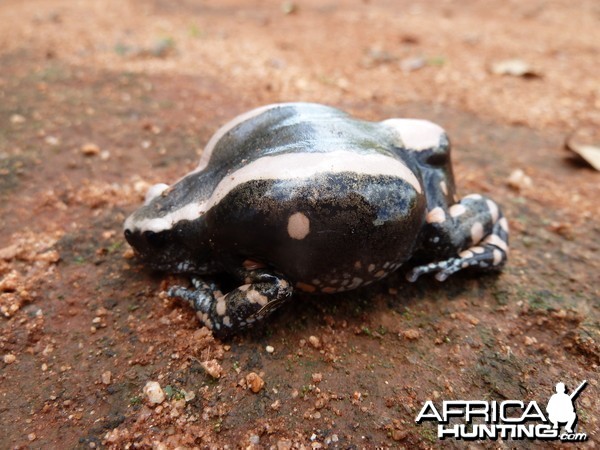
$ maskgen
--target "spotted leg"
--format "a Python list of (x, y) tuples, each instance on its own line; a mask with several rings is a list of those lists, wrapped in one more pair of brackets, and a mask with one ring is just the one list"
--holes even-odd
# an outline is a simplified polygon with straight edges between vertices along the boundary
[(440, 207), (436, 207), (429, 212), (426, 219), (427, 223), (425, 234), (424, 254), (439, 256), (446, 259), (415, 267), (407, 275), (407, 279), (412, 282), (416, 281), (419, 276), (429, 273), (435, 273), (436, 280), (443, 281), (452, 274), (463, 269), (470, 268), (481, 270), (500, 270), (506, 261), (508, 252), (508, 238), (509, 232), (508, 223), (496, 203), (478, 194), (473, 194), (463, 198), (460, 202), (453, 205), (446, 211)]
[(224, 337), (245, 328), (266, 317), (284, 302), (291, 297), (292, 288), (289, 282), (278, 275), (264, 269), (250, 271), (242, 270), (235, 274), (246, 283), (223, 295), (215, 285), (205, 282), (198, 278), (192, 278), (193, 289), (179, 286), (171, 287), (166, 294), (170, 297), (184, 299), (196, 310), (198, 318), (208, 327), (212, 329), (215, 336)]

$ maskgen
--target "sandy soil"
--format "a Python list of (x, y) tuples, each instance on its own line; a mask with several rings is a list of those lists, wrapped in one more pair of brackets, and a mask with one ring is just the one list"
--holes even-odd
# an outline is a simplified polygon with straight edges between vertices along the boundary
[[(414, 423), (425, 400), (469, 399), (547, 401), (558, 380), (573, 388), (584, 378), (590, 383), (577, 400), (580, 430), (587, 432), (589, 449), (598, 442), (598, 365), (600, 361), (598, 174), (564, 150), (564, 138), (580, 126), (600, 128), (600, 88), (596, 70), (600, 51), (600, 6), (594, 1), (385, 1), (322, 2), (149, 0), (129, 1), (5, 1), (0, 3), (0, 333), (0, 448), (390, 448), (463, 447), (464, 442), (438, 441), (434, 425)], [(149, 183), (174, 181), (193, 167), (211, 133), (236, 114), (265, 103), (296, 100), (325, 102), (364, 118), (415, 117), (430, 119), (446, 127), (454, 143), (454, 166), (460, 193), (483, 192), (501, 204), (512, 228), (510, 261), (501, 276), (455, 277), (440, 285), (429, 277), (409, 286), (400, 272), (368, 288), (335, 297), (302, 297), (278, 313), (265, 326), (225, 342), (216, 341), (184, 305), (166, 300), (161, 293), (171, 277), (147, 272), (132, 256), (120, 232), (123, 220), (140, 202)], [(498, 448), (559, 446), (549, 442), (501, 441), (471, 445)], [(497, 64), (515, 58), (529, 65), (518, 75), (499, 74)], [(152, 405), (143, 390), (149, 380), (159, 383), (167, 398)]]

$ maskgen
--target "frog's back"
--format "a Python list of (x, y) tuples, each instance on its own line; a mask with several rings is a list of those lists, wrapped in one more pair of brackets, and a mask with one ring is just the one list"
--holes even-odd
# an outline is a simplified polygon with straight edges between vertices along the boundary
[(417, 176), (393, 151), (388, 135), (376, 124), (353, 119), (339, 110), (321, 105), (300, 103), (276, 105), (259, 109), (238, 118), (218, 131), (208, 144), (201, 168), (214, 176), (221, 170), (226, 172), (215, 177), (218, 181), (204, 205), (206, 224), (213, 234), (211, 239), (222, 254), (236, 261), (250, 259), (273, 266), (301, 288), (327, 292), (350, 289), (382, 277), (396, 268), (411, 254), (424, 217), (425, 202), (421, 184)]
[(389, 147), (389, 137), (383, 133), (379, 124), (355, 119), (340, 110), (324, 105), (309, 103), (284, 103), (265, 106), (240, 115), (219, 129), (207, 143), (196, 171), (203, 170), (208, 167), (213, 171), (224, 169), (231, 171), (247, 164), (255, 159), (287, 153), (324, 153), (352, 148), (356, 151), (369, 152), (380, 152), (390, 156), (394, 156)]

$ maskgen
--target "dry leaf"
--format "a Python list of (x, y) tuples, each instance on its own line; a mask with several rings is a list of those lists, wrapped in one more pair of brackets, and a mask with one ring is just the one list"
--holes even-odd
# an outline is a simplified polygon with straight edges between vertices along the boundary
[(493, 74), (500, 75), (507, 75), (519, 77), (523, 77), (530, 78), (539, 77), (542, 75), (531, 68), (529, 63), (519, 59), (511, 59), (497, 62), (493, 64), (491, 70)]
[(581, 128), (577, 130), (568, 137), (565, 143), (565, 147), (576, 154), (596, 170), (600, 172), (600, 131), (590, 127), (591, 128)]

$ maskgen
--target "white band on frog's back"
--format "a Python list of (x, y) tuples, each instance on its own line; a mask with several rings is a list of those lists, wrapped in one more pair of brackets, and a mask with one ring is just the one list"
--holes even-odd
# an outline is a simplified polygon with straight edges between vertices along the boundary
[(172, 228), (175, 223), (184, 220), (195, 220), (226, 197), (227, 194), (240, 185), (255, 180), (286, 180), (310, 178), (321, 173), (337, 174), (346, 172), (369, 176), (388, 176), (402, 179), (413, 187), (417, 193), (422, 194), (422, 188), (416, 176), (402, 161), (376, 152), (364, 154), (359, 154), (350, 150), (342, 150), (324, 153), (285, 153), (274, 156), (266, 156), (255, 160), (232, 173), (219, 182), (211, 196), (205, 199), (198, 199), (177, 210), (171, 212), (161, 217), (140, 220), (134, 224), (130, 223), (125, 225), (143, 231), (147, 230), (157, 232)]

